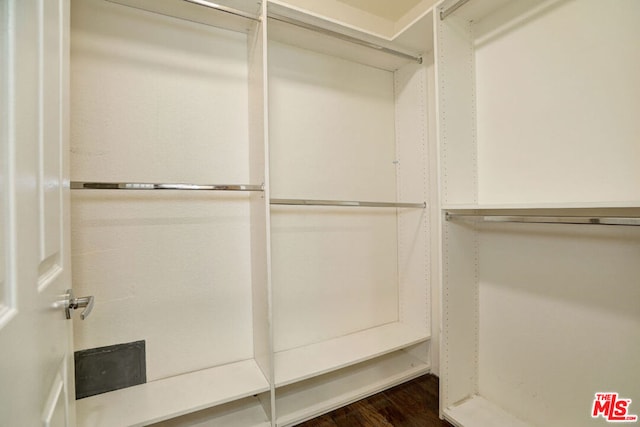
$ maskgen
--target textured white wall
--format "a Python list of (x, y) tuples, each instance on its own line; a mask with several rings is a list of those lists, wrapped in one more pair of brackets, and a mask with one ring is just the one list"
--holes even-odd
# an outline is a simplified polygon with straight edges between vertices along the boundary
[[(72, 180), (219, 183), (249, 183), (247, 53), (246, 36), (96, 0), (74, 1), (72, 16), (71, 168)], [(74, 325), (77, 350), (142, 339), (147, 340), (148, 381), (252, 356), (251, 281), (248, 196), (216, 193), (75, 191), (72, 197), (72, 244), (74, 289), (78, 295), (96, 295), (96, 306), (90, 318)]]
[(488, 227), (479, 237), (479, 390), (482, 395), (533, 425), (593, 426), (601, 424), (601, 420), (592, 420), (590, 412), (595, 393), (601, 390), (613, 390), (630, 399), (640, 395), (638, 376), (640, 368), (640, 318), (638, 278), (640, 274), (640, 231), (633, 227), (534, 225), (504, 225)]
[[(351, 200), (396, 201), (394, 91), (392, 73), (271, 41), (269, 62), (271, 174), (272, 197)], [(398, 320), (397, 228), (395, 210), (349, 208), (279, 207), (272, 210), (272, 239), (275, 349), (280, 350), (320, 341)]]
[(635, 113), (640, 110), (640, 51), (631, 41), (640, 39), (640, 27), (636, 24), (640, 11), (640, 3), (633, 0), (613, 2), (604, 15), (601, 2), (595, 0), (548, 2), (517, 20), (513, 18), (527, 4), (514, 4), (504, 12), (478, 24), (476, 49), (477, 91), (478, 171), (479, 199), (481, 203), (566, 202), (627, 201), (640, 199), (639, 143), (640, 124)]

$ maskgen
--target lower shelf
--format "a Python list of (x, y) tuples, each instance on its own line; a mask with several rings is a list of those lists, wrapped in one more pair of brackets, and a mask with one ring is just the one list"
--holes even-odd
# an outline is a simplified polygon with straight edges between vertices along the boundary
[(281, 388), (276, 388), (277, 427), (291, 426), (364, 398), (429, 372), (430, 368), (429, 364), (406, 351), (401, 350), (359, 364)]
[(494, 404), (480, 396), (474, 396), (473, 398), (466, 400), (455, 406), (448, 408), (444, 411), (444, 415), (445, 419), (457, 427), (529, 427), (529, 425), (521, 421)]
[(429, 337), (426, 332), (417, 330), (399, 322), (395, 322), (333, 339), (289, 350), (275, 353), (275, 387), (280, 387), (355, 364), (416, 344), (427, 341)]
[(82, 399), (77, 401), (78, 426), (106, 427), (119, 426), (143, 426), (237, 400), (269, 391), (270, 387), (262, 372), (253, 359), (230, 364), (155, 381), (140, 385)]
[(151, 425), (148, 427), (271, 427), (271, 423), (268, 418), (260, 401), (254, 396), (215, 407)]

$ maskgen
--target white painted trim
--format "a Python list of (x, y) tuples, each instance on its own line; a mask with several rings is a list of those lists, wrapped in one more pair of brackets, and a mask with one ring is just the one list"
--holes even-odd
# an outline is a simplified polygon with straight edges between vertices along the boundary
[(15, 79), (16, 37), (15, 32), (16, 28), (15, 17), (17, 0), (7, 1), (6, 20), (7, 36), (6, 47), (8, 62), (6, 80), (7, 87), (5, 103), (7, 110), (6, 118), (7, 124), (6, 128), (7, 146), (7, 180), (6, 184), (7, 192), (6, 200), (8, 204), (7, 215), (5, 227), (6, 231), (5, 238), (8, 242), (6, 249), (7, 256), (5, 290), (5, 299), (3, 308), (0, 312), (0, 329), (7, 325), (17, 314), (17, 280), (16, 239), (17, 219), (15, 206), (17, 202), (15, 190), (15, 168), (16, 152), (15, 137), (16, 129), (15, 122), (16, 118), (14, 109), (16, 101), (15, 92)]

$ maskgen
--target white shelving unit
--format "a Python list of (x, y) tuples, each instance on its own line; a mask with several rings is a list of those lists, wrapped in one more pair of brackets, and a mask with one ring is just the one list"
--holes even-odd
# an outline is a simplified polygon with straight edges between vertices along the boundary
[[(542, 217), (621, 217), (638, 218), (640, 204), (637, 139), (640, 129), (634, 117), (640, 110), (638, 76), (640, 57), (637, 50), (628, 50), (629, 41), (640, 37), (635, 21), (640, 15), (639, 4), (623, 0), (604, 12), (597, 1), (541, 1), (513, 2), (472, 0), (445, 18), (436, 20), (436, 62), (438, 70), (439, 143), (442, 214)], [(441, 409), (443, 416), (457, 426), (561, 425), (566, 426), (600, 425), (601, 421), (590, 416), (595, 393), (609, 388), (627, 396), (640, 396), (640, 389), (629, 373), (638, 371), (640, 311), (628, 301), (639, 299), (637, 258), (640, 253), (640, 229), (631, 226), (501, 223), (461, 218), (443, 221), (442, 242), (443, 296), (441, 372)], [(437, 15), (456, 4), (447, 0), (437, 7)], [(607, 368), (593, 370), (599, 360), (606, 360)]]
[[(271, 215), (273, 314), (276, 425), (290, 426), (430, 371), (430, 291), (429, 210), (422, 208), (371, 208), (340, 206), (272, 206)], [(287, 199), (421, 203), (431, 201), (428, 174), (428, 87), (434, 76), (432, 50), (433, 14), (426, 13), (395, 38), (385, 39), (300, 10), (279, 2), (269, 3), (268, 41), (270, 192), (273, 199)], [(401, 53), (397, 55), (365, 47), (343, 37), (367, 41)]]
[[(290, 426), (441, 367), (441, 415), (456, 426), (599, 425), (590, 412), (595, 392), (612, 391), (637, 400), (640, 368), (640, 285), (640, 227), (598, 224), (598, 218), (640, 218), (639, 120), (640, 100), (639, 2), (619, 0), (604, 7), (598, 0), (447, 0), (409, 20), (395, 36), (386, 36), (276, 0), (259, 3), (251, 0), (196, 1), (168, 0), (78, 0), (72, 4), (71, 59), (71, 180), (106, 182), (179, 182), (252, 184), (256, 192), (73, 192), (71, 211), (75, 293), (95, 296), (99, 304), (88, 322), (75, 322), (75, 342), (78, 349), (146, 339), (148, 383), (78, 401), (79, 425), (251, 426)], [(483, 218), (590, 217), (590, 224), (491, 222)], [(277, 205), (276, 200), (299, 200), (301, 205)], [(386, 206), (359, 206), (357, 202), (376, 202)]]
[[(107, 183), (112, 182), (251, 184), (252, 192), (220, 192), (84, 190), (72, 193), (72, 237), (75, 292), (95, 296), (98, 303), (89, 321), (74, 323), (77, 350), (142, 339), (146, 340), (147, 383), (78, 400), (79, 425), (93, 426), (289, 426), (431, 371), (431, 224), (433, 190), (429, 170), (434, 104), (433, 12), (428, 9), (393, 37), (384, 37), (279, 2), (229, 1), (79, 0), (72, 5), (71, 53), (72, 181)], [(271, 206), (271, 199), (334, 200), (340, 206)], [(354, 201), (415, 205), (391, 207), (360, 207)]]
[[(272, 367), (270, 349), (268, 263), (268, 206), (264, 191), (190, 191), (74, 190), (71, 203), (73, 281), (76, 292), (95, 296), (98, 303), (90, 319), (74, 323), (75, 347), (80, 350), (139, 340), (146, 340), (146, 383), (82, 399), (77, 402), (78, 426), (141, 426), (164, 421), (172, 425), (191, 422), (206, 413), (207, 425), (265, 426), (271, 424)], [(71, 6), (71, 176), (74, 181), (224, 184), (252, 184), (256, 188), (265, 187), (266, 163), (263, 98), (265, 88), (262, 5), (247, 1), (221, 2), (239, 10), (239, 15), (183, 1), (113, 0), (79, 0)]]

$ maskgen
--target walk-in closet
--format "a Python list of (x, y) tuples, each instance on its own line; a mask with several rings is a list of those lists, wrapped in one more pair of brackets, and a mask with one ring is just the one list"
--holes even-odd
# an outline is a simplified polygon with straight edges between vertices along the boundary
[(75, 406), (78, 427), (161, 426), (290, 427), (429, 372), (440, 376), (441, 416), (458, 427), (599, 426), (608, 421), (593, 412), (595, 393), (615, 392), (633, 402), (628, 415), (640, 413), (640, 8), (638, 0), (475, 0), (413, 1), (402, 14), (385, 20), (365, 13), (365, 2), (334, 0), (70, 0), (69, 47), (69, 143), (70, 241), (73, 293), (95, 297), (89, 314), (72, 322), (76, 358), (111, 346), (130, 345), (138, 351), (122, 381), (137, 382), (107, 390), (82, 386)]
[(435, 165), (435, 149), (429, 145), (435, 134), (433, 32), (433, 13), (427, 9), (392, 38), (373, 35), (281, 2), (209, 2), (118, 0), (74, 0), (71, 18), (71, 208), (73, 277), (79, 294), (93, 294), (97, 303), (91, 317), (75, 323), (75, 346), (78, 351), (144, 340), (147, 382), (77, 400), (80, 425), (193, 425), (200, 420), (223, 426), (292, 425), (431, 371), (431, 202), (435, 189), (429, 161)]

